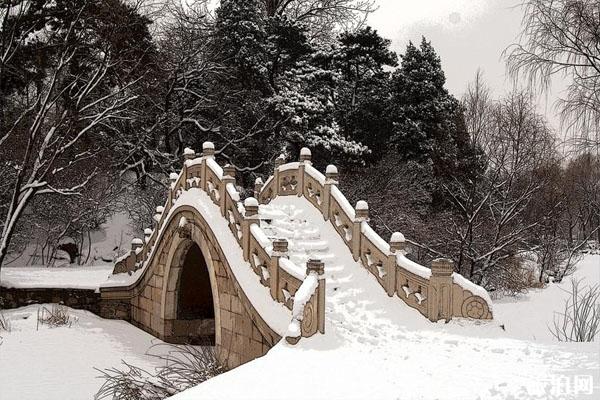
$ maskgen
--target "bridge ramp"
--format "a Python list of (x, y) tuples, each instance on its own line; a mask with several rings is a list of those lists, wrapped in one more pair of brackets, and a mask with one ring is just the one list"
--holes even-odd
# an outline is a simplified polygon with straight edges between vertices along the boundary
[(440, 398), (448, 399), (566, 398), (570, 396), (551, 394), (551, 385), (563, 376), (598, 374), (597, 348), (591, 343), (564, 345), (536, 343), (509, 338), (501, 328), (502, 320), (479, 321), (456, 318), (449, 322), (430, 323), (416, 310), (386, 294), (368, 271), (353, 259), (347, 247), (329, 222), (303, 198), (294, 196), (281, 196), (260, 207), (261, 227), (271, 239), (283, 237), (288, 238), (290, 258), (300, 264), (310, 258), (320, 258), (325, 264), (326, 286), (326, 321), (325, 334), (303, 339), (293, 347), (283, 340), (262, 357), (173, 397), (177, 400), (208, 399), (395, 399)]

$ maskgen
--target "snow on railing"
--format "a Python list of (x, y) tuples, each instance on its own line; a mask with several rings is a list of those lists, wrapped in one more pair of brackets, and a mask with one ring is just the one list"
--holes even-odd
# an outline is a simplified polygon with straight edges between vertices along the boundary
[(327, 166), (325, 176), (311, 165), (311, 152), (304, 147), (300, 153), (300, 161), (286, 163), (282, 156), (277, 159), (273, 175), (268, 178), (264, 184), (260, 180), (255, 186), (255, 195), (261, 203), (267, 203), (277, 196), (286, 195), (302, 195), (314, 206), (321, 211), (325, 219), (329, 220), (351, 252), (355, 260), (360, 261), (373, 275), (390, 296), (396, 295), (433, 321), (455, 317), (468, 317), (484, 319), (492, 318), (490, 298), (486, 290), (453, 272), (453, 261), (442, 259), (434, 260), (430, 269), (405, 257), (405, 240), (402, 234), (397, 232), (393, 234), (389, 243), (376, 233), (368, 223), (369, 215), (368, 203), (360, 200), (354, 208), (337, 186), (338, 174), (337, 168), (332, 165)]
[[(292, 324), (297, 325), (300, 333), (290, 342), (296, 342), (302, 336), (308, 337), (319, 331), (324, 333), (324, 306), (325, 282), (320, 271), (316, 289), (313, 288), (314, 272), (309, 264), (305, 272), (287, 257), (287, 241), (283, 239), (271, 240), (260, 227), (260, 220), (258, 213), (259, 202), (254, 198), (247, 198), (242, 204), (238, 190), (235, 186), (235, 169), (229, 165), (222, 167), (214, 160), (214, 145), (209, 142), (204, 142), (202, 157), (197, 157), (193, 150), (185, 148), (183, 168), (179, 174), (170, 174), (170, 192), (164, 206), (157, 206), (154, 218), (156, 224), (154, 229), (147, 228), (144, 241), (137, 239), (132, 242), (132, 251), (117, 262), (113, 273), (115, 277), (102, 286), (105, 291), (122, 287), (130, 287), (141, 278), (144, 271), (152, 261), (155, 254), (157, 240), (161, 237), (180, 194), (185, 190), (198, 189), (205, 191), (213, 202), (220, 207), (222, 216), (227, 220), (232, 233), (243, 251), (244, 259), (248, 262), (261, 284), (268, 287), (273, 300), (282, 303), (293, 312)], [(177, 229), (180, 235), (189, 236), (190, 222), (187, 218), (182, 216), (177, 222)], [(288, 183), (290, 190), (296, 190), (299, 181), (291, 178)], [(325, 179), (316, 169), (313, 173), (319, 183)], [(123, 273), (129, 274), (129, 278), (123, 278)], [(301, 293), (301, 298), (297, 298), (297, 293)], [(310, 288), (310, 297), (306, 291)]]

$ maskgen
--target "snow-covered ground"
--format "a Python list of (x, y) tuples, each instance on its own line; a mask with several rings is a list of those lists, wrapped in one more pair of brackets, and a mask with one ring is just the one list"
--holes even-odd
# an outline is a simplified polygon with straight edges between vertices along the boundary
[[(268, 225), (263, 221), (262, 228), (271, 237), (288, 238), (291, 260), (301, 266), (310, 257), (319, 257), (325, 262), (327, 279), (326, 334), (303, 339), (294, 347), (282, 341), (265, 356), (175, 396), (175, 400), (220, 399), (510, 399), (566, 399), (571, 398), (594, 399), (600, 391), (600, 349), (597, 343), (557, 343), (546, 328), (552, 323), (554, 312), (562, 309), (569, 282), (533, 291), (517, 299), (503, 299), (494, 303), (494, 320), (489, 322), (456, 319), (447, 324), (441, 322), (432, 324), (397, 298), (389, 298), (373, 277), (353, 260), (345, 245), (328, 222), (302, 198), (288, 196), (278, 198), (260, 210), (262, 216), (273, 221)], [(159, 361), (144, 354), (152, 344), (161, 342), (126, 322), (102, 319), (84, 311), (70, 310), (79, 320), (70, 327), (50, 328), (43, 326), (36, 332), (36, 315), (39, 305), (4, 311), (12, 326), (11, 333), (0, 332), (0, 399), (90, 399), (102, 383), (93, 367), (102, 368), (119, 367), (122, 359), (135, 365), (151, 370)], [(575, 279), (584, 279), (588, 284), (600, 282), (600, 256), (588, 255), (578, 264)], [(63, 284), (69, 287), (86, 282), (97, 287), (101, 267), (86, 277), (77, 277), (79, 268), (71, 270), (47, 285)], [(54, 277), (43, 275), (61, 271), (55, 268), (37, 272), (35, 281), (45, 285)], [(17, 284), (27, 281), (32, 285), (34, 281), (16, 273), (12, 277)], [(216, 207), (208, 201), (201, 206), (209, 211)]]
[(583, 286), (596, 285), (600, 284), (600, 255), (586, 255), (578, 262), (575, 273), (571, 276), (567, 277), (560, 283), (553, 283), (542, 289), (533, 289), (518, 297), (506, 297), (494, 302), (494, 316), (497, 321), (504, 324), (507, 336), (538, 341), (556, 342), (548, 327), (553, 325), (554, 318), (557, 312), (562, 312), (566, 298), (570, 298), (571, 279), (580, 280)]
[[(595, 394), (599, 392), (599, 348), (597, 343), (552, 343), (520, 339), (543, 338), (547, 327), (540, 322), (529, 324), (531, 316), (540, 312), (552, 321), (552, 309), (563, 307), (557, 293), (558, 287), (538, 294), (553, 298), (552, 303), (537, 297), (537, 291), (516, 303), (502, 302), (494, 307), (495, 319), (491, 322), (456, 319), (447, 324), (441, 322), (432, 324), (397, 298), (389, 298), (371, 275), (352, 259), (350, 252), (329, 223), (303, 198), (288, 196), (275, 199), (270, 205), (261, 207), (261, 215), (274, 221), (263, 229), (270, 235), (288, 237), (292, 261), (300, 262), (314, 256), (324, 260), (327, 280), (326, 334), (303, 339), (294, 347), (282, 341), (265, 356), (175, 396), (175, 400), (218, 399), (443, 399), (483, 399), (536, 398), (540, 399), (593, 398), (586, 386), (579, 386), (576, 390), (569, 385), (590, 383), (593, 379)], [(598, 255), (584, 261), (581, 270), (593, 276), (600, 267)]]
[[(42, 305), (33, 305), (3, 312), (5, 318), (10, 321), (11, 332), (0, 331), (0, 400), (32, 400), (36, 399), (57, 400), (91, 400), (103, 382), (97, 378), (100, 374), (94, 367), (101, 369), (117, 367), (122, 368), (121, 360), (151, 371), (160, 364), (158, 359), (145, 354), (151, 346), (162, 342), (127, 322), (114, 320), (106, 320), (86, 311), (69, 309), (69, 313), (75, 320), (71, 326), (53, 327), (42, 325), (36, 330), (38, 309)], [(163, 345), (151, 349), (154, 353), (168, 350)]]
[(53, 268), (41, 267), (9, 267), (3, 268), (0, 272), (0, 286), (10, 288), (62, 288), (85, 289), (92, 289), (97, 290), (100, 284), (106, 281), (108, 276), (112, 274), (113, 265), (102, 265), (100, 266), (78, 266)]

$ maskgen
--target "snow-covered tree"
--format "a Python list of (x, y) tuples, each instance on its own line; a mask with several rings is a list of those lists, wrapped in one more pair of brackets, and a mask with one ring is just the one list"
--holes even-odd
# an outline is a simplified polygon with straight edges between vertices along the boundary
[(380, 159), (383, 152), (386, 152), (392, 130), (391, 121), (388, 111), (388, 106), (390, 102), (390, 73), (385, 71), (384, 67), (397, 67), (397, 55), (389, 49), (392, 42), (378, 35), (377, 31), (368, 26), (355, 32), (346, 32), (340, 35), (332, 60), (335, 69), (341, 74), (341, 78), (338, 82), (335, 99), (337, 120), (345, 134), (350, 138), (366, 145), (371, 151), (369, 159), (374, 160)]
[(394, 124), (392, 140), (402, 158), (432, 163), (435, 173), (442, 175), (456, 168), (455, 163), (470, 152), (468, 136), (460, 122), (460, 109), (458, 100), (445, 89), (445, 76), (441, 66), (441, 61), (431, 44), (423, 38), (419, 48), (410, 42), (402, 59), (400, 68), (392, 74), (392, 102), (390, 109)]
[[(40, 71), (33, 76), (23, 75), (22, 90), (13, 86), (14, 90), (0, 93), (4, 127), (0, 137), (1, 171), (8, 180), (2, 187), (2, 234), (0, 238), (0, 266), (4, 260), (13, 236), (27, 208), (36, 197), (53, 194), (61, 198), (80, 195), (86, 186), (92, 184), (99, 174), (109, 174), (118, 154), (114, 152), (111, 134), (114, 129), (114, 122), (127, 117), (128, 106), (136, 99), (132, 89), (141, 77), (135, 67), (135, 58), (144, 52), (128, 46), (143, 45), (144, 41), (122, 41), (129, 27), (134, 38), (139, 33), (148, 37), (148, 31), (142, 27), (150, 21), (138, 16), (131, 7), (117, 1), (99, 2), (77, 0), (70, 2), (52, 2), (37, 4), (35, 10), (26, 7), (19, 13), (12, 13), (4, 19), (1, 34), (6, 52), (13, 56), (3, 58), (1, 86), (7, 87), (12, 76), (7, 72), (21, 69), (20, 60), (29, 60)], [(28, 47), (33, 40), (52, 50), (48, 58), (36, 63), (35, 53), (29, 54)], [(113, 24), (111, 17), (121, 21), (123, 31), (109, 29)]]

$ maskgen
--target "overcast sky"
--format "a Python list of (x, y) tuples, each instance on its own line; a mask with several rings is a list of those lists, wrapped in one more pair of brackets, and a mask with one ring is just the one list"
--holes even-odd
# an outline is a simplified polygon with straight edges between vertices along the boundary
[[(523, 11), (518, 5), (521, 0), (376, 0), (380, 8), (369, 17), (368, 24), (375, 28), (383, 36), (392, 40), (394, 50), (399, 54), (403, 53), (409, 40), (419, 44), (422, 35), (429, 39), (441, 58), (447, 81), (446, 85), (450, 92), (459, 97), (464, 93), (467, 83), (472, 81), (478, 68), (483, 70), (485, 79), (492, 89), (495, 96), (501, 95), (512, 87), (512, 81), (506, 77), (505, 63), (502, 57), (503, 50), (518, 39)], [(540, 111), (546, 115), (554, 127), (558, 128), (558, 122), (552, 105), (554, 97), (549, 96), (550, 107), (546, 105), (545, 97), (540, 98)]]

